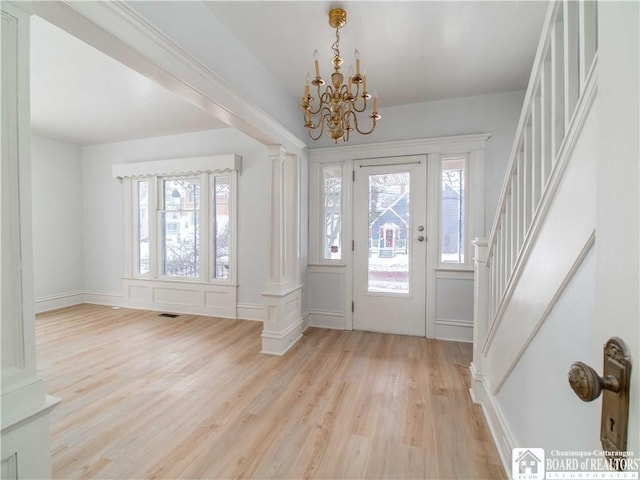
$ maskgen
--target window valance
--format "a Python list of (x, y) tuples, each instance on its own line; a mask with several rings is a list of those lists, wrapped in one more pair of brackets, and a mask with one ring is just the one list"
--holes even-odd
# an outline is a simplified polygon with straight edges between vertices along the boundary
[(239, 175), (241, 172), (242, 157), (234, 154), (225, 154), (223, 155), (214, 155), (164, 160), (118, 164), (113, 166), (113, 177), (123, 180), (123, 178), (157, 176), (189, 175), (202, 173), (225, 172), (236, 171)]

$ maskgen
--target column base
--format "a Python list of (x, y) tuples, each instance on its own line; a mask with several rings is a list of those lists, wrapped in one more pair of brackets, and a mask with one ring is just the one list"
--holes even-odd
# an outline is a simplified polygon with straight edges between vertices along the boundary
[(273, 355), (282, 355), (294, 346), (301, 337), (306, 327), (301, 311), (302, 301), (302, 284), (292, 289), (278, 292), (271, 291), (263, 293), (265, 304), (265, 315), (262, 336), (262, 353)]
[[(41, 401), (23, 408), (16, 405), (13, 398), (7, 398), (7, 404), (3, 406), (3, 422), (1, 436), (2, 451), (1, 456), (1, 478), (23, 478), (44, 479), (51, 478), (50, 429), (49, 413), (59, 403), (61, 399), (44, 394)], [(29, 401), (28, 394), (33, 389), (37, 389), (43, 383), (39, 380), (15, 390), (5, 395), (5, 397), (20, 397)]]

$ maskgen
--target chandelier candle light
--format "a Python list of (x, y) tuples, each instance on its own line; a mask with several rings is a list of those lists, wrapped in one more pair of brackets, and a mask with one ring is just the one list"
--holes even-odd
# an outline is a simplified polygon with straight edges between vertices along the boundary
[[(356, 48), (355, 53), (356, 66), (354, 75), (351, 66), (347, 82), (344, 85), (344, 77), (340, 70), (343, 60), (340, 56), (339, 43), (340, 38), (339, 29), (346, 25), (346, 11), (339, 8), (330, 10), (329, 15), (329, 25), (336, 29), (336, 40), (332, 46), (334, 57), (332, 61), (334, 71), (331, 75), (331, 85), (326, 85), (324, 92), (320, 90), (325, 83), (320, 74), (318, 51), (314, 50), (314, 59), (315, 77), (311, 82), (308, 74), (300, 108), (304, 111), (304, 126), (308, 129), (310, 138), (317, 141), (324, 131), (325, 125), (328, 129), (328, 135), (336, 144), (341, 137), (345, 142), (349, 140), (349, 134), (354, 129), (359, 133), (365, 135), (372, 133), (380, 116), (377, 112), (378, 102), (377, 94), (374, 94), (372, 112), (369, 116), (372, 120), (372, 127), (367, 131), (360, 130), (358, 122), (358, 114), (364, 112), (367, 108), (367, 100), (371, 99), (371, 95), (367, 91), (367, 82), (366, 75), (361, 72), (359, 53)], [(318, 102), (314, 104), (315, 99), (310, 95), (310, 84), (317, 87)], [(313, 132), (319, 129), (316, 137)]]

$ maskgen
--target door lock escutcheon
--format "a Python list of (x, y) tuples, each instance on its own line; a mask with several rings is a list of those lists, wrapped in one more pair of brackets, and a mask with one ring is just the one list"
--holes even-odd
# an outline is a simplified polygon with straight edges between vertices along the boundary
[(572, 364), (568, 373), (569, 384), (579, 398), (586, 402), (592, 401), (599, 397), (601, 393), (603, 397), (602, 404), (601, 427), (600, 438), (604, 452), (614, 468), (621, 469), (623, 465), (620, 461), (625, 456), (617, 456), (616, 452), (626, 452), (629, 409), (629, 394), (631, 374), (631, 358), (629, 350), (624, 341), (618, 337), (611, 337), (604, 346), (604, 361), (603, 376), (599, 375), (594, 369), (582, 362), (576, 362)]

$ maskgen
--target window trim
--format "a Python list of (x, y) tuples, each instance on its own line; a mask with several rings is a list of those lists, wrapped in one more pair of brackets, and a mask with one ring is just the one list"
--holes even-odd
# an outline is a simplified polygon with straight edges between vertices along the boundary
[[(438, 221), (437, 250), (437, 255), (436, 270), (468, 270), (473, 269), (473, 265), (471, 251), (471, 243), (472, 213), (470, 209), (470, 198), (474, 193), (470, 187), (471, 169), (471, 156), (470, 152), (464, 152), (460, 153), (453, 153), (439, 154), (437, 159), (438, 165), (438, 206), (437, 217)], [(442, 182), (443, 160), (462, 158), (464, 159), (464, 227), (463, 250), (464, 262), (442, 262), (442, 236), (443, 232), (442, 219), (443, 208), (442, 201)]]
[[(325, 163), (320, 166), (319, 185), (321, 197), (320, 206), (319, 226), (321, 235), (320, 258), (323, 263), (339, 264), (344, 262), (344, 247), (345, 249), (343, 234), (344, 204), (343, 206), (344, 196), (344, 176), (342, 170), (342, 165), (339, 163)], [(326, 219), (327, 211), (326, 206), (325, 183), (325, 169), (330, 167), (337, 168), (340, 173), (340, 193), (339, 191), (340, 202), (339, 215), (340, 219), (339, 248), (340, 258), (333, 259), (329, 258), (325, 258), (326, 224)]]
[[(124, 277), (129, 279), (150, 280), (171, 283), (188, 283), (213, 284), (233, 286), (237, 284), (237, 207), (238, 183), (237, 178), (241, 171), (241, 156), (231, 154), (166, 160), (113, 165), (113, 176), (123, 183), (124, 191)], [(162, 275), (160, 267), (161, 242), (162, 184), (162, 180), (176, 178), (196, 178), (200, 178), (200, 206), (199, 215), (202, 222), (205, 218), (208, 223), (206, 227), (200, 229), (199, 266), (199, 277), (179, 277)], [(213, 180), (216, 176), (228, 176), (231, 188), (230, 195), (230, 254), (229, 258), (230, 272), (229, 278), (225, 279), (212, 278), (211, 274), (213, 250), (210, 240), (215, 220), (210, 203)], [(137, 245), (138, 235), (137, 185), (139, 181), (149, 181), (148, 215), (149, 219), (149, 272), (145, 274), (138, 274), (139, 254)]]
[[(151, 265), (150, 257), (151, 253), (151, 247), (149, 239), (151, 238), (151, 228), (152, 218), (150, 208), (151, 185), (148, 179), (137, 179), (131, 184), (132, 200), (132, 213), (133, 217), (132, 234), (133, 242), (131, 255), (133, 263), (132, 266), (132, 274), (137, 278), (148, 278), (150, 273)], [(141, 257), (140, 252), (140, 216), (139, 187), (142, 182), (147, 183), (147, 234), (149, 246), (148, 247), (149, 263), (146, 273), (139, 273)]]
[[(351, 249), (348, 248), (350, 235), (349, 225), (345, 222), (349, 222), (349, 208), (348, 203), (351, 178), (351, 163), (332, 160), (309, 163), (309, 265), (321, 265), (344, 266), (349, 262)], [(324, 252), (325, 221), (324, 196), (324, 179), (323, 168), (332, 166), (339, 167), (341, 172), (341, 183), (340, 204), (341, 226), (340, 245), (341, 259), (324, 259)]]
[[(198, 239), (198, 276), (186, 277), (168, 275), (164, 273), (166, 260), (163, 256), (165, 252), (165, 244), (163, 244), (163, 214), (166, 222), (166, 215), (175, 211), (166, 210), (164, 181), (173, 181), (181, 179), (186, 180), (198, 180), (199, 190), (199, 210), (193, 210), (201, 219), (205, 216), (206, 208), (203, 203), (208, 197), (209, 192), (205, 192), (203, 188), (203, 182), (208, 176), (208, 174), (200, 174), (198, 175), (179, 175), (153, 176), (150, 181), (154, 180), (157, 187), (157, 193), (155, 197), (155, 213), (157, 226), (155, 239), (156, 247), (156, 254), (154, 259), (156, 266), (156, 279), (170, 281), (203, 281), (205, 277), (203, 267), (203, 260), (206, 255), (203, 251), (202, 245), (208, 245), (207, 235), (203, 235), (205, 229), (201, 228)], [(181, 209), (174, 212), (181, 212), (187, 210)]]
[[(208, 242), (209, 258), (209, 273), (207, 278), (209, 283), (217, 283), (221, 282), (228, 283), (236, 283), (237, 269), (237, 214), (238, 210), (237, 205), (237, 175), (232, 172), (213, 172), (209, 174), (208, 185), (208, 190), (209, 194), (213, 194), (213, 198), (209, 198), (208, 203), (209, 207), (213, 207), (215, 198), (215, 181), (217, 177), (228, 177), (228, 182), (230, 187), (229, 204), (229, 263), (230, 273), (228, 279), (220, 279), (215, 276), (215, 267), (216, 254), (214, 251), (216, 247), (215, 241)], [(211, 239), (215, 239), (216, 215), (217, 203), (214, 208), (210, 208), (209, 229), (208, 233)]]

